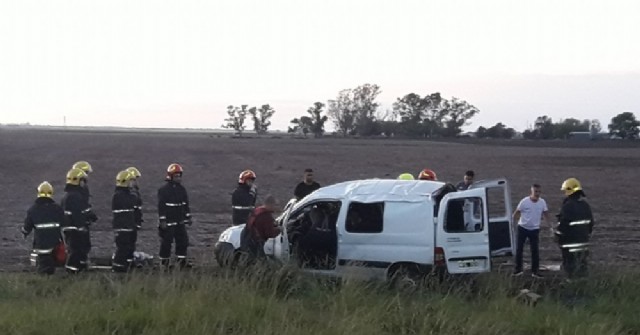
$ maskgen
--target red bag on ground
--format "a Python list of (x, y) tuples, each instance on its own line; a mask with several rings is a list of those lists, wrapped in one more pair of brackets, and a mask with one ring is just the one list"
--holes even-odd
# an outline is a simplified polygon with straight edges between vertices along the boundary
[(54, 259), (57, 266), (61, 266), (65, 264), (67, 255), (66, 254), (66, 249), (63, 241), (60, 241), (54, 248), (53, 253)]

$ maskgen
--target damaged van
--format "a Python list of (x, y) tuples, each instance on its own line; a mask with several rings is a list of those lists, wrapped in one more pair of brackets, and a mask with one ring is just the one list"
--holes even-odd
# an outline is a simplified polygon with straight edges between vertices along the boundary
[[(453, 185), (437, 181), (372, 179), (345, 182), (320, 188), (299, 201), (290, 201), (276, 221), (283, 228), (280, 235), (267, 241), (264, 248), (267, 256), (284, 263), (295, 263), (306, 271), (342, 277), (349, 276), (367, 279), (371, 278), (390, 279), (399, 272), (424, 275), (435, 271), (452, 274), (464, 274), (490, 272), (493, 257), (513, 255), (514, 247), (514, 233), (511, 221), (512, 212), (509, 186), (506, 179), (478, 181), (467, 190), (457, 191)], [(220, 266), (228, 266), (241, 255), (240, 244), (242, 225), (229, 228), (221, 234), (215, 248), (215, 254)]]

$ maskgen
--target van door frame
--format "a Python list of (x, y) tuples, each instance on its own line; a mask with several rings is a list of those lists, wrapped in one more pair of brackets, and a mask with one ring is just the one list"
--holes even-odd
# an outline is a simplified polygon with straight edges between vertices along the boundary
[[(510, 256), (515, 255), (516, 242), (516, 233), (513, 225), (512, 218), (513, 213), (511, 199), (511, 192), (509, 184), (506, 178), (498, 178), (500, 179), (483, 180), (477, 181), (470, 185), (469, 189), (485, 188), (488, 202), (489, 200), (489, 189), (494, 188), (501, 188), (504, 199), (503, 200), (505, 206), (504, 211), (504, 216), (496, 217), (491, 217), (491, 213), (487, 210), (487, 212), (489, 219), (488, 223), (491, 229), (492, 223), (502, 223), (507, 222), (509, 231), (510, 243), (510, 248), (506, 247), (495, 250), (491, 250), (492, 257), (505, 256)], [(489, 203), (487, 202), (487, 208), (489, 208)]]
[[(443, 249), (448, 273), (455, 274), (489, 272), (491, 269), (491, 261), (489, 243), (489, 229), (486, 194), (484, 189), (471, 189), (463, 191), (452, 192), (445, 195), (441, 201), (438, 213), (438, 223), (436, 229), (436, 241), (435, 246)], [(478, 231), (450, 232), (446, 232), (445, 228), (447, 213), (450, 201), (466, 198), (480, 198), (482, 201), (482, 215), (483, 225), (482, 230)]]

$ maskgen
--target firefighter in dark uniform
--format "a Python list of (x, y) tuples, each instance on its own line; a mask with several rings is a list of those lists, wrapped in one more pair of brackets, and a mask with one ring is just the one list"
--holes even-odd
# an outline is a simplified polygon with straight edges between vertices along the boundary
[(173, 163), (167, 168), (166, 184), (158, 190), (159, 235), (161, 239), (161, 243), (159, 255), (162, 265), (168, 267), (170, 263), (171, 249), (174, 239), (176, 244), (175, 251), (179, 267), (191, 266), (187, 261), (188, 235), (185, 225), (191, 225), (192, 223), (187, 192), (181, 183), (182, 179), (183, 169), (179, 164)]
[[(88, 177), (93, 171), (92, 166), (86, 161), (77, 161), (77, 162), (73, 164), (72, 169), (79, 169), (85, 172), (85, 173)], [(86, 191), (86, 195), (90, 198), (90, 194), (89, 187), (87, 182), (86, 181), (83, 185), (84, 190)]]
[(130, 188), (131, 182), (134, 177), (130, 172), (125, 170), (118, 173), (116, 177), (116, 187), (115, 192), (112, 198), (112, 207), (113, 219), (112, 223), (115, 235), (116, 250), (112, 262), (112, 271), (117, 272), (126, 272), (130, 270), (133, 263), (134, 254), (137, 236), (137, 223), (135, 215), (135, 209), (138, 199), (132, 192)]
[(33, 250), (37, 255), (37, 272), (43, 274), (53, 274), (55, 270), (54, 248), (60, 243), (61, 239), (60, 228), (64, 219), (64, 211), (53, 199), (53, 187), (46, 181), (40, 184), (37, 189), (37, 198), (34, 203), (29, 209), (23, 226), (21, 230), (25, 238), (34, 230)]
[(569, 278), (583, 277), (587, 276), (587, 260), (589, 252), (589, 241), (593, 229), (594, 221), (591, 209), (585, 198), (585, 194), (582, 189), (580, 182), (574, 178), (569, 178), (563, 182), (561, 190), (565, 193), (566, 197), (563, 202), (560, 212), (557, 216), (559, 221), (555, 233), (558, 242), (562, 252), (563, 263), (562, 265)]
[(64, 220), (62, 230), (68, 252), (66, 267), (67, 271), (71, 273), (76, 273), (85, 270), (88, 265), (88, 254), (91, 248), (90, 233), (90, 225), (98, 220), (97, 216), (95, 215), (89, 202), (89, 196), (85, 188), (87, 181), (87, 175), (82, 169), (72, 169), (68, 171), (66, 178), (65, 194), (61, 202), (62, 207), (64, 211)]
[(233, 192), (231, 201), (232, 205), (232, 223), (234, 226), (238, 225), (245, 224), (252, 211), (255, 207), (257, 196), (257, 188), (254, 184), (257, 175), (251, 170), (243, 170), (239, 176), (237, 188)]
[(142, 226), (143, 221), (144, 223), (142, 212), (142, 200), (139, 188), (138, 180), (141, 176), (140, 172), (137, 168), (133, 167), (129, 167), (125, 170), (131, 174), (133, 178), (131, 181), (131, 193), (135, 195), (137, 199), (134, 213), (136, 222), (136, 228), (139, 230)]

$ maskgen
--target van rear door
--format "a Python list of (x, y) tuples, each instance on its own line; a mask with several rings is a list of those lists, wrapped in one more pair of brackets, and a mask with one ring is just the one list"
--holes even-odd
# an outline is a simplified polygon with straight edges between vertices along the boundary
[(509, 184), (506, 179), (497, 179), (495, 180), (484, 180), (473, 183), (469, 189), (482, 189), (486, 190), (487, 204), (487, 209), (489, 221), (489, 243), (492, 257), (503, 256), (512, 256), (515, 252), (515, 234), (512, 223), (512, 210)]
[(473, 189), (465, 191), (449, 193), (445, 195), (440, 204), (436, 234), (436, 246), (443, 249), (448, 273), (454, 274), (489, 272), (490, 268), (489, 232), (486, 202), (486, 195), (484, 189)]

